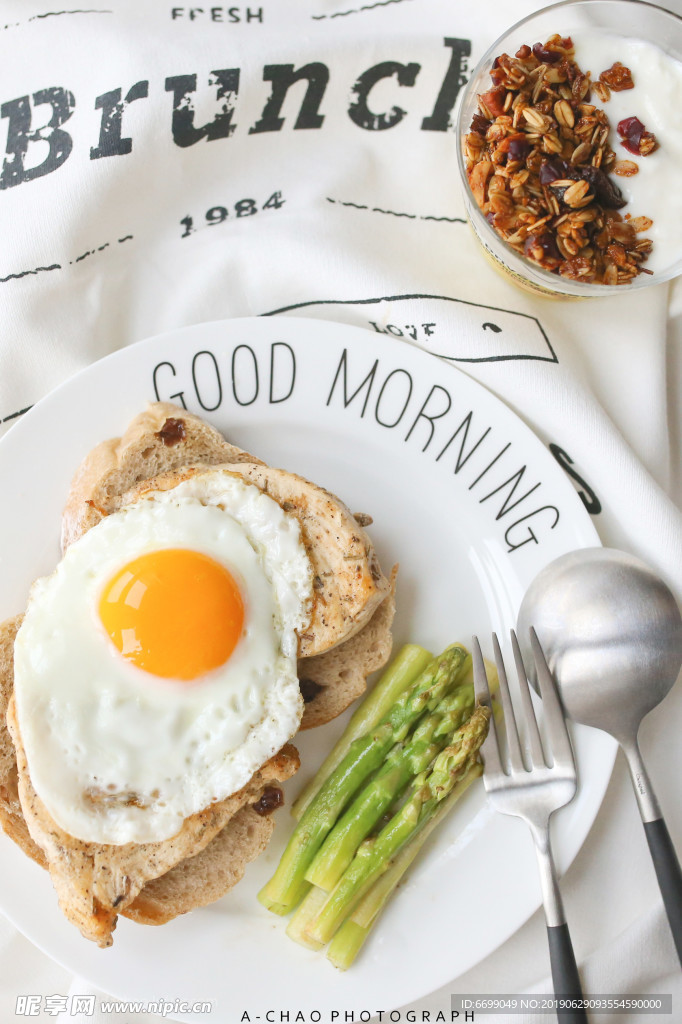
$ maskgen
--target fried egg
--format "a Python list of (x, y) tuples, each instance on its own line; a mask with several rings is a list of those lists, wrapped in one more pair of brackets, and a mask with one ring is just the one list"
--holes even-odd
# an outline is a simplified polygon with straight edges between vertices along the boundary
[(175, 835), (185, 818), (236, 792), (298, 729), (303, 709), (296, 672), (297, 632), (306, 629), (312, 605), (312, 572), (297, 521), (262, 491), (222, 468), (197, 473), (169, 490), (151, 492), (101, 521), (71, 546), (53, 574), (35, 582), (15, 645), (15, 695), (18, 721), (34, 789), (57, 824), (75, 838), (105, 844), (160, 841)]

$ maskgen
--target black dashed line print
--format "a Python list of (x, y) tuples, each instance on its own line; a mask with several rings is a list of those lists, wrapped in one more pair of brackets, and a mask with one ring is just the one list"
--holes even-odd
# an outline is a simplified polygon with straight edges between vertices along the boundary
[(0, 278), (0, 283), (4, 283), (13, 280), (20, 279), (28, 275), (36, 275), (41, 272), (46, 272), (62, 268), (60, 264), (54, 264), (49, 266), (39, 267), (33, 269), (11, 274)]
[(397, 217), (402, 217), (410, 219), (423, 219), (417, 217), (417, 215), (404, 212), (399, 212), (387, 210), (384, 210), (380, 208), (373, 207), (371, 212), (378, 212), (383, 214), (390, 215)]
[[(62, 264), (57, 263), (47, 266), (43, 266), (32, 269), (10, 274), (0, 278), (0, 284), (20, 279), (28, 275), (36, 275), (42, 272), (63, 269)], [(97, 252), (100, 252), (108, 248), (112, 243), (107, 242), (80, 255), (74, 259), (69, 261), (69, 266), (78, 263)], [(135, 238), (130, 234), (116, 240), (119, 244)]]
[(353, 14), (362, 12), (376, 8), (404, 2), (407, 0), (376, 0), (376, 2), (362, 6), (357, 8), (330, 14), (314, 15), (311, 16), (313, 20), (319, 20), (330, 19), (347, 16)]
[(457, 223), (466, 224), (466, 218), (427, 215), (419, 215), (406, 212), (400, 212), (359, 204), (349, 201), (340, 201), (326, 196), (328, 202), (346, 207), (389, 215), (401, 218), (416, 219), (426, 221)]
[(426, 221), (457, 223), (466, 223), (466, 218), (455, 218), (443, 216), (438, 216), (427, 215), (419, 217), (419, 219)]
[(8, 23), (0, 27), (0, 30), (5, 30), (35, 21), (63, 15), (100, 14), (113, 14), (113, 10), (103, 9), (76, 9), (72, 10), (50, 11), (32, 16), (24, 21), (19, 21), (12, 23)]
[(5, 423), (14, 419), (15, 419), (29, 411), (33, 407), (30, 405), (20, 410), (10, 414), (4, 417), (0, 422)]

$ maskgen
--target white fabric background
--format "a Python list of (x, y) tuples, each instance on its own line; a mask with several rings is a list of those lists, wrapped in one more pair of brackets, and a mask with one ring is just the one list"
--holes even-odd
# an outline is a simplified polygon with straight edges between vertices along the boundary
[[(655, 565), (682, 597), (682, 532), (679, 513), (682, 368), (682, 289), (679, 282), (627, 296), (581, 303), (547, 302), (519, 292), (486, 265), (464, 223), (455, 163), (454, 131), (424, 131), (450, 60), (446, 37), (472, 40), (472, 63), (503, 28), (540, 4), (530, 0), (459, 5), (447, 0), (398, 0), (363, 4), (338, 0), (264, 0), (250, 5), (262, 18), (214, 21), (208, 13), (171, 17), (172, 4), (113, 0), (85, 12), (51, 12), (49, 3), (6, 1), (0, 5), (0, 103), (58, 85), (73, 92), (76, 107), (63, 127), (74, 141), (70, 156), (51, 172), (0, 191), (0, 432), (9, 429), (19, 413), (72, 373), (116, 348), (180, 325), (298, 306), (291, 312), (384, 329), (388, 325), (441, 356), (494, 359), (459, 364), (512, 406), (541, 436), (566, 450), (603, 505), (595, 523), (604, 542), (634, 551)], [(619, 758), (601, 813), (562, 885), (587, 991), (624, 993), (674, 992), (679, 1019), (682, 985), (623, 759)], [(418, 1004), (418, 1010), (449, 1010), (449, 992), (550, 991), (544, 922), (539, 912), (506, 944), (468, 974)], [(166, 77), (197, 73), (195, 124), (203, 125), (220, 110), (208, 75), (223, 68), (241, 68), (231, 136), (180, 148), (171, 135), (172, 96), (163, 88)], [(679, 687), (644, 724), (643, 744), (675, 842), (682, 850), (682, 806), (680, 802), (682, 699)], [(293, 88), (282, 109), (284, 125), (279, 132), (251, 133), (270, 91), (263, 66), (312, 62), (329, 67), (320, 128), (294, 129), (304, 87)], [(0, 975), (0, 1014), (12, 1020), (18, 993), (67, 994), (73, 979), (39, 953), (6, 922), (0, 922), (3, 970)], [(358, 126), (348, 116), (353, 84), (367, 68), (388, 60), (421, 65), (414, 86), (399, 87), (394, 77), (378, 83), (370, 97), (375, 112), (399, 105), (406, 113), (394, 127), (376, 132)], [(102, 118), (95, 97), (147, 80), (149, 97), (132, 102), (123, 112), (123, 136), (132, 139), (131, 153), (92, 160)], [(482, 330), (472, 303), (494, 308), (500, 331)], [(38, 167), (47, 154), (47, 142), (29, 142), (25, 167)], [(256, 200), (257, 214), (237, 218), (234, 204), (247, 197)], [(207, 226), (205, 212), (222, 206), (230, 210), (225, 222)], [(51, 111), (44, 105), (32, 108), (32, 130), (44, 125)], [(262, 208), (275, 191), (285, 202), (280, 208)], [(538, 321), (557, 356), (550, 363)], [(200, 230), (182, 238), (187, 215)], [(234, 1008), (221, 1007), (218, 1019), (233, 1020)], [(544, 354), (544, 360), (495, 358)], [(670, 8), (682, 14), (681, 0), (667, 0)], [(0, 148), (9, 121), (0, 120)], [(88, 991), (78, 978), (72, 992)], [(431, 335), (421, 325), (436, 323)]]

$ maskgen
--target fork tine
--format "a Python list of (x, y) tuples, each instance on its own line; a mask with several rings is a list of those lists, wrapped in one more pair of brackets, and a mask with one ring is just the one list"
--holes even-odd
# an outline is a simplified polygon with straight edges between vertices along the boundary
[(575, 762), (563, 711), (554, 680), (548, 666), (535, 630), (531, 626), (530, 631), (530, 640), (536, 667), (538, 682), (543, 703), (544, 716), (547, 726), (547, 732), (551, 746), (554, 764), (562, 768), (575, 772)]
[(526, 772), (522, 754), (517, 726), (504, 664), (500, 647), (497, 636), (494, 632), (492, 636), (494, 653), (499, 679), (500, 695), (503, 709), (507, 739), (507, 743), (512, 771)]
[[(499, 679), (500, 695), (505, 717), (511, 766), (509, 771), (495, 770), (484, 757), (484, 781), (489, 800), (499, 812), (519, 817), (529, 825), (537, 852), (550, 949), (550, 956), (555, 993), (581, 996), (581, 987), (565, 916), (552, 855), (549, 824), (552, 813), (572, 801), (576, 792), (576, 774), (568, 735), (557, 691), (534, 630), (530, 629), (530, 638), (543, 700), (543, 716), (554, 755), (554, 765), (547, 765), (528, 686), (528, 677), (515, 633), (511, 630), (511, 640), (519, 682), (525, 727), (529, 733), (533, 764), (525, 768), (504, 664), (498, 639), (493, 632), (493, 644)], [(475, 637), (473, 655), (475, 688), (478, 698), (488, 705), (490, 698), (484, 663), (478, 642)], [(495, 760), (499, 766), (499, 749), (493, 720), (493, 728), (488, 731), (487, 745), (495, 734)], [(570, 1015), (572, 1020), (588, 1023), (584, 1011)]]
[(546, 763), (535, 713), (531, 698), (527, 674), (515, 631), (511, 630), (510, 635), (519, 684), (519, 688), (522, 706), (527, 727), (530, 746), (531, 760), (534, 767), (543, 767)]
[[(476, 701), (492, 711), (491, 698), (484, 662), (478, 639), (475, 635), (472, 639), (472, 656), (474, 680), (474, 686)], [(491, 773), (504, 774), (501, 762), (495, 715), (491, 712), (489, 732), (481, 748), (481, 754), (484, 764), (485, 773), (484, 780)]]

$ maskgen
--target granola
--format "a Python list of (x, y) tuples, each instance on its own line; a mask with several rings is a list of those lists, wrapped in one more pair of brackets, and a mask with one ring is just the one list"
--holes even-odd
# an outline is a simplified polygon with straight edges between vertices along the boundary
[[(650, 239), (639, 237), (653, 223), (648, 217), (624, 218), (619, 211), (627, 203), (609, 172), (625, 176), (638, 172), (633, 161), (618, 160), (608, 140), (610, 124), (606, 113), (590, 101), (593, 89), (607, 100), (611, 90), (630, 88), (631, 71), (617, 62), (594, 84), (575, 62), (572, 40), (555, 34), (545, 43), (521, 47), (513, 57), (505, 53), (496, 58), (491, 69), (492, 88), (478, 97), (478, 109), (463, 143), (471, 192), (489, 223), (509, 246), (547, 270), (573, 280), (610, 285), (630, 283), (639, 273), (652, 273), (642, 266), (653, 246)], [(649, 145), (643, 125), (639, 140)], [(639, 126), (629, 126), (636, 137)]]

